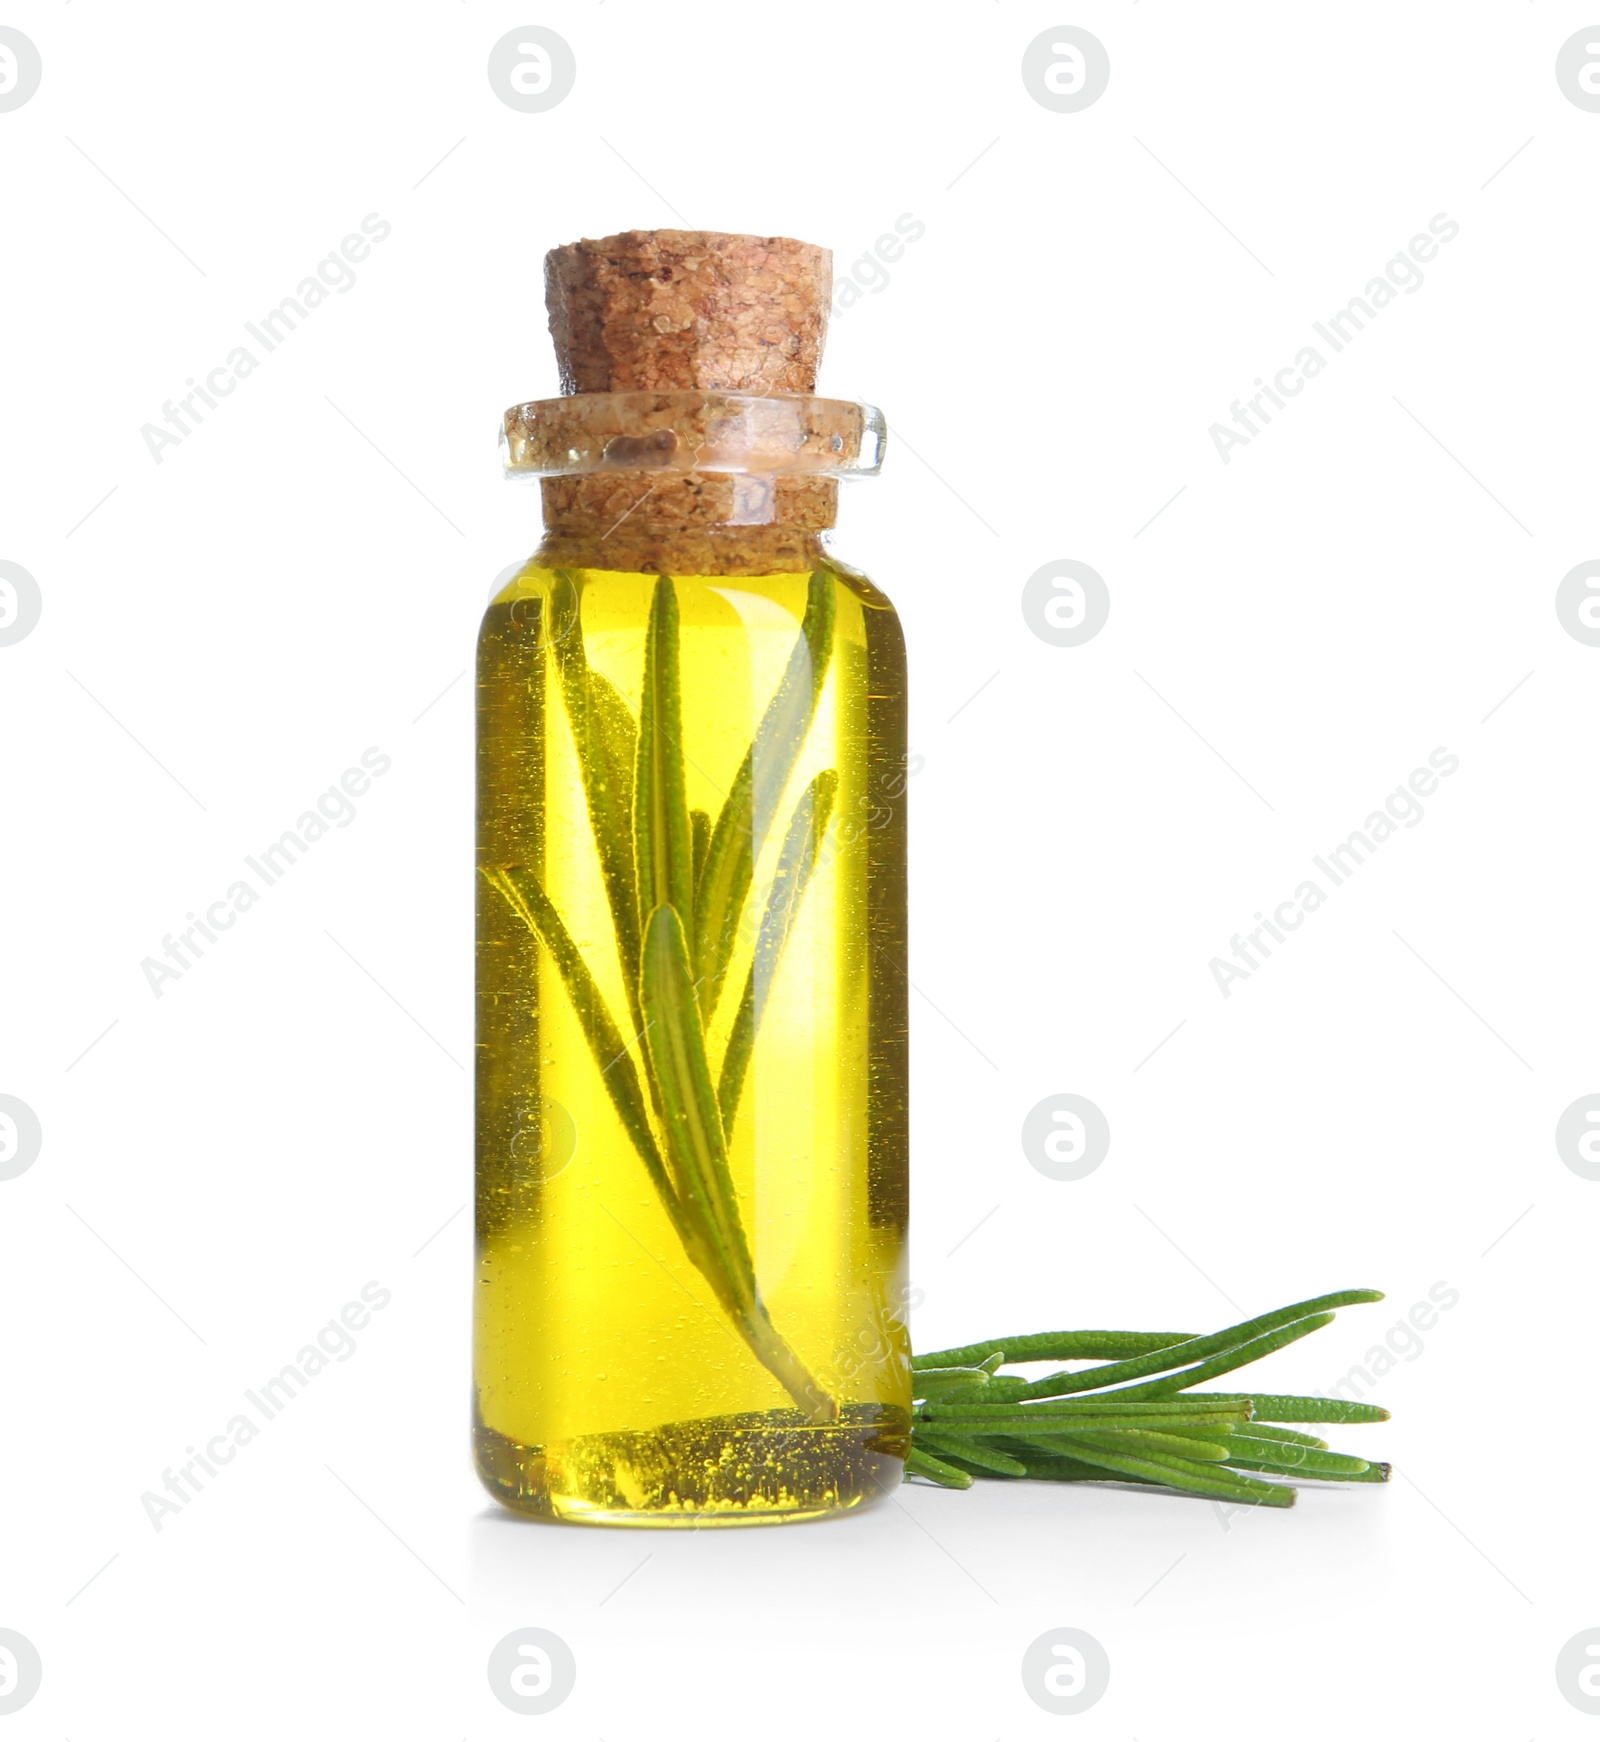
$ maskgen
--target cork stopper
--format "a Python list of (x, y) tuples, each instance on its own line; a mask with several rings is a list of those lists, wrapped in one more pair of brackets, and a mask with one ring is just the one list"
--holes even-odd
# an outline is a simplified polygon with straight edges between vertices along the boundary
[(831, 296), (831, 252), (788, 238), (691, 231), (631, 231), (557, 247), (546, 256), (546, 300), (563, 389), (568, 394), (695, 389), (762, 395), (813, 393)]

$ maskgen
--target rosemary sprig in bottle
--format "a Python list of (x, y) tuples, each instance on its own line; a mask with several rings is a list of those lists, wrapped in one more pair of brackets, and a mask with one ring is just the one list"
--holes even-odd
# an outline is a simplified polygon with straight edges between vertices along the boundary
[(673, 579), (661, 576), (653, 588), (637, 722), (617, 689), (589, 665), (583, 642), (578, 584), (570, 572), (556, 570), (550, 603), (552, 620), (572, 628), (553, 643), (564, 709), (571, 730), (609, 910), (633, 1036), (645, 1042), (638, 1066), (589, 966), (531, 866), (484, 866), (483, 875), (543, 943), (557, 970), (612, 1103), (685, 1252), (753, 1354), (813, 1422), (836, 1421), (839, 1407), (782, 1336), (765, 1308), (728, 1161), (728, 1144), (771, 985), (820, 854), (838, 786), (836, 770), (821, 771), (800, 794), (785, 828), (772, 886), (756, 930), (753, 958), (715, 1079), (706, 1039), (746, 916), (754, 870), (806, 743), (833, 651), (835, 578), (825, 567), (810, 575), (804, 619), (783, 673), (717, 818), (687, 807), (680, 675), (679, 604)]

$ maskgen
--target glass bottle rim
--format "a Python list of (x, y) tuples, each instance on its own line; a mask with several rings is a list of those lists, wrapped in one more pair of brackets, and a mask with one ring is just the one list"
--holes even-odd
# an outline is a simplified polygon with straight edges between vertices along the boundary
[(694, 389), (583, 394), (524, 402), (505, 411), (498, 437), (505, 474), (510, 478), (543, 478), (618, 471), (721, 472), (842, 479), (877, 475), (888, 439), (883, 413), (873, 405), (803, 395), (751, 395)]

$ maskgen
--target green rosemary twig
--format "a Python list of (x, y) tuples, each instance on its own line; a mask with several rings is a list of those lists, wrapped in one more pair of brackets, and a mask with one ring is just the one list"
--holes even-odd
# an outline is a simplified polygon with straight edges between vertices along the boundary
[(717, 821), (687, 807), (678, 597), (674, 581), (663, 575), (652, 589), (637, 725), (618, 691), (588, 664), (581, 623), (581, 587), (569, 571), (554, 571), (551, 614), (572, 628), (552, 644), (613, 928), (629, 1016), (644, 1045), (641, 1075), (584, 958), (535, 872), (526, 866), (484, 866), (483, 875), (544, 944), (556, 966), (611, 1102), (684, 1249), (755, 1356), (815, 1423), (837, 1420), (838, 1406), (774, 1326), (762, 1298), (728, 1160), (728, 1141), (771, 985), (820, 853), (839, 779), (832, 769), (818, 774), (801, 794), (788, 827), (744, 990), (714, 1087), (706, 1040), (721, 984), (734, 954), (754, 872), (771, 820), (800, 759), (832, 655), (835, 576), (824, 568), (811, 575), (802, 630)]
[[(1331, 1451), (1315, 1436), (1266, 1421), (1379, 1421), (1388, 1413), (1375, 1406), (1277, 1394), (1194, 1392), (1192, 1384), (1250, 1363), (1332, 1322), (1334, 1308), (1383, 1299), (1376, 1290), (1352, 1290), (1304, 1301), (1203, 1337), (1121, 1332), (1045, 1333), (926, 1353), (912, 1360), (915, 1405), (907, 1475), (962, 1489), (978, 1477), (1072, 1481), (1124, 1479), (1253, 1505), (1290, 1506), (1296, 1493), (1285, 1477), (1354, 1482), (1385, 1482), (1390, 1466)], [(1090, 1359), (1102, 1364), (1031, 1381), (998, 1369), (1042, 1359)]]

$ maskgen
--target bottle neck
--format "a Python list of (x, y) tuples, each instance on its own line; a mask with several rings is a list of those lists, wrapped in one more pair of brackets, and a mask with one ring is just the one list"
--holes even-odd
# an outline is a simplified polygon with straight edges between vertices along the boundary
[(542, 566), (576, 567), (623, 572), (739, 576), (803, 572), (823, 557), (825, 533), (835, 524), (838, 486), (834, 477), (779, 473), (606, 469), (602, 471), (540, 478), (546, 533), (538, 558)]
[(501, 445), (507, 476), (540, 479), (547, 535), (540, 560), (548, 565), (658, 574), (747, 576), (805, 572), (822, 561), (824, 536), (836, 519), (838, 478), (876, 473), (886, 437), (881, 414), (872, 407), (802, 395), (665, 389), (577, 394), (512, 406), (502, 420)]

